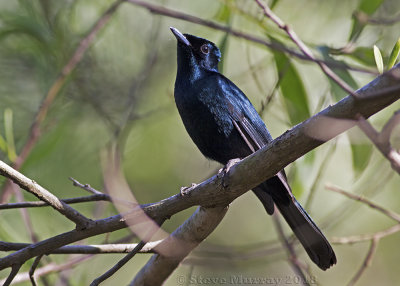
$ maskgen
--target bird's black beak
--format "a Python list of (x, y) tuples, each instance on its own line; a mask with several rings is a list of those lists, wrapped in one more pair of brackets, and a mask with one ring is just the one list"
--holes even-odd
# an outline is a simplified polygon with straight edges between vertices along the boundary
[(187, 39), (180, 31), (173, 27), (170, 27), (170, 29), (178, 41), (178, 42), (182, 43), (187, 46), (191, 46), (190, 42)]

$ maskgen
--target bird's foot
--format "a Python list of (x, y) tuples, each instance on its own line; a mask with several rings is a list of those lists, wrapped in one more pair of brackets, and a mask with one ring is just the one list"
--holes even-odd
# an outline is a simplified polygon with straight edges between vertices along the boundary
[(241, 161), (241, 159), (240, 158), (236, 158), (228, 161), (228, 162), (223, 168), (219, 169), (217, 176), (220, 177), (222, 177), (222, 184), (225, 189), (228, 185), (224, 179), (225, 178), (225, 174), (227, 174), (233, 166), (237, 163)]
[(181, 196), (185, 196), (194, 188), (199, 184), (192, 183), (190, 187), (182, 187), (180, 188), (180, 192)]

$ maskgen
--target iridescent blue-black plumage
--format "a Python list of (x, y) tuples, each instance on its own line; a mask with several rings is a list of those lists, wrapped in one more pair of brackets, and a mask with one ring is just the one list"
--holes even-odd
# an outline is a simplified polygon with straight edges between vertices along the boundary
[[(251, 103), (245, 95), (234, 83), (218, 72), (218, 63), (220, 59), (220, 51), (213, 42), (188, 34), (181, 34), (175, 27), (171, 29), (178, 41), (177, 54), (178, 67), (174, 94), (177, 107), (185, 127), (188, 133), (201, 152), (207, 157), (223, 164), (234, 158), (243, 158), (267, 144), (272, 138), (264, 123)], [(287, 182), (285, 173), (282, 171), (253, 190), (269, 214), (273, 213), (275, 204), (304, 247), (309, 256), (323, 271), (337, 262), (333, 249), (322, 233), (294, 197)]]

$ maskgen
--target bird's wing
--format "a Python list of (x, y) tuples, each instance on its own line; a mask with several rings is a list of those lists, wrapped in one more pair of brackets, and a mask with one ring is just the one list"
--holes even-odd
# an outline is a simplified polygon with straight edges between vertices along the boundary
[(272, 138), (267, 129), (264, 123), (251, 103), (240, 89), (225, 77), (220, 80), (225, 80), (224, 86), (228, 86), (230, 88), (225, 92), (229, 114), (236, 130), (237, 130), (252, 152), (255, 152), (272, 140)]
[[(228, 109), (233, 124), (251, 151), (254, 152), (260, 149), (273, 139), (268, 131), (264, 123), (252, 104), (240, 89), (233, 84), (228, 79), (224, 78), (226, 82), (224, 86), (229, 86), (229, 92), (225, 92)], [(293, 195), (285, 174), (284, 169), (276, 174), (276, 176), (283, 188), (280, 189), (287, 191), (282, 193), (278, 192), (275, 199), (288, 203), (288, 199), (293, 199)], [(273, 211), (273, 207), (271, 199), (265, 192), (265, 188), (261, 188), (261, 191), (256, 188), (254, 190), (256, 194), (261, 200), (270, 215)], [(266, 195), (269, 198), (265, 198)]]

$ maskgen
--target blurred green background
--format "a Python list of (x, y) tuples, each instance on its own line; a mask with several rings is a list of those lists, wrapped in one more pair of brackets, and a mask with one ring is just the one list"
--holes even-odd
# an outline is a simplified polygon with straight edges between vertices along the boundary
[[(220, 67), (225, 75), (235, 82), (256, 106), (274, 137), (345, 96), (343, 91), (325, 77), (316, 64), (291, 58), (281, 53), (203, 26), (153, 14), (138, 6), (126, 3), (119, 7), (106, 27), (98, 33), (95, 40), (54, 101), (41, 127), (41, 136), (20, 170), (62, 199), (86, 195), (84, 191), (73, 187), (68, 176), (101, 190), (103, 186), (100, 153), (115, 139), (122, 145), (124, 172), (136, 199), (141, 203), (155, 202), (177, 193), (180, 187), (205, 180), (221, 166), (204, 158), (187, 135), (175, 106), (173, 95), (176, 66), (176, 42), (168, 26), (214, 41), (221, 49), (223, 57)], [(0, 146), (0, 158), (10, 164), (26, 142), (31, 126), (42, 101), (81, 40), (112, 1), (71, 0), (67, 1), (48, 0), (4, 1), (0, 2), (0, 134), (4, 141)], [(394, 222), (366, 206), (327, 190), (324, 186), (328, 183), (365, 196), (388, 209), (400, 212), (399, 177), (391, 169), (389, 164), (359, 130), (353, 130), (325, 144), (298, 160), (286, 169), (296, 196), (329, 238), (376, 232), (392, 226)], [(385, 25), (359, 22), (353, 13), (357, 11), (375, 19), (394, 19), (400, 14), (400, 2), (395, 0), (365, 0), (333, 1), (305, 0), (269, 0), (274, 12), (286, 22), (313, 51), (316, 56), (376, 71), (372, 45), (380, 49), (385, 63), (400, 34), (397, 20)], [(233, 276), (275, 278), (294, 284), (298, 282), (287, 261), (286, 253), (280, 245), (272, 220), (250, 191), (233, 202), (225, 218), (211, 236), (174, 272), (165, 285), (176, 285), (189, 277), (195, 280), (210, 277), (229, 278)], [(264, 18), (258, 6), (252, 1), (215, 0), (187, 1), (166, 0), (150, 2), (224, 24), (254, 35), (295, 48), (285, 34)], [(351, 245), (334, 245), (339, 264), (324, 273), (312, 265), (302, 248), (297, 245), (300, 258), (311, 267), (311, 271), (320, 285), (342, 285), (348, 282), (360, 267), (369, 247), (368, 241)], [(359, 281), (359, 285), (394, 285), (400, 281), (398, 270), (400, 233), (381, 239), (371, 265)], [(114, 264), (123, 255), (98, 255), (66, 271), (50, 274), (46, 278), (50, 285), (87, 285)], [(73, 225), (50, 208), (28, 209), (36, 233), (40, 240), (71, 229)], [(30, 238), (19, 210), (2, 210), (0, 214), (0, 240), (12, 242), (29, 242)], [(148, 259), (150, 255), (138, 255), (103, 285), (126, 285)], [(98, 218), (113, 215), (117, 210), (108, 203), (87, 203), (73, 206), (88, 216)], [(339, 69), (337, 74), (355, 89), (367, 84), (376, 75)], [(396, 103), (370, 119), (379, 130), (400, 105)], [(193, 208), (172, 217), (162, 228), (172, 232), (193, 212)], [(63, 263), (72, 257), (64, 255), (53, 255), (43, 260), (43, 265), (50, 262)], [(110, 242), (127, 235), (129, 230), (122, 230), (107, 237)], [(392, 137), (393, 146), (400, 148), (400, 133), (397, 127)], [(79, 243), (101, 243), (107, 238), (103, 235)], [(8, 275), (8, 270), (0, 272), (1, 279)], [(35, 200), (24, 191), (25, 200)], [(27, 272), (32, 261), (22, 267)], [(284, 224), (285, 232), (291, 236), (290, 230)], [(1, 186), (6, 181), (0, 178)]]

